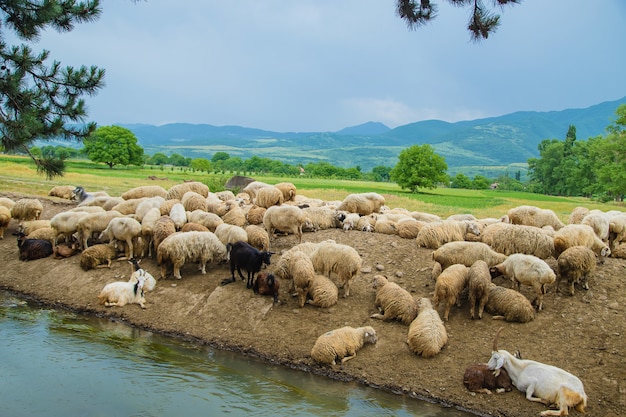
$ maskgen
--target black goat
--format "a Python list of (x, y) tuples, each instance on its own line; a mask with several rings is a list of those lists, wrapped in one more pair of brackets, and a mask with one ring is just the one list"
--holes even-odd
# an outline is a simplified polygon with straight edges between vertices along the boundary
[(17, 243), (19, 251), (19, 259), (23, 261), (33, 260), (47, 257), (53, 254), (53, 246), (49, 241), (41, 239), (28, 239), (23, 232), (16, 232), (17, 239)]
[(225, 285), (237, 281), (234, 274), (235, 268), (243, 281), (245, 278), (242, 273), (242, 269), (247, 272), (247, 288), (251, 288), (254, 280), (254, 275), (259, 272), (264, 264), (270, 265), (270, 258), (273, 253), (268, 251), (260, 251), (246, 242), (242, 241), (238, 241), (233, 244), (228, 243), (226, 247), (229, 254), (231, 278), (222, 280), (221, 285)]
[(255, 294), (268, 295), (273, 295), (273, 302), (278, 303), (279, 283), (275, 278), (275, 276), (271, 273), (261, 272), (258, 273), (253, 285), (253, 290)]

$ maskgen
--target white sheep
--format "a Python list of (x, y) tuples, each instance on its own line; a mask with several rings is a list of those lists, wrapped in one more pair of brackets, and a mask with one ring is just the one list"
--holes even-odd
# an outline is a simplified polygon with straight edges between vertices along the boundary
[(181, 200), (184, 194), (189, 191), (193, 191), (198, 193), (205, 197), (207, 197), (209, 193), (209, 187), (201, 182), (195, 181), (191, 181), (174, 185), (168, 189), (165, 199), (168, 200), (174, 199)]
[(263, 218), (263, 225), (268, 232), (271, 238), (277, 230), (286, 233), (291, 233), (296, 235), (298, 244), (302, 242), (302, 230), (304, 225), (307, 224), (308, 220), (303, 210), (295, 206), (284, 205), (269, 207), (266, 211)]
[[(291, 279), (289, 271), (289, 264), (291, 257), (293, 253), (298, 251), (303, 252), (308, 256), (316, 250), (319, 244), (312, 242), (303, 242), (303, 243), (296, 245), (292, 247), (288, 250), (284, 251), (281, 256), (275, 264), (274, 272), (279, 278), (286, 279)], [(293, 291), (295, 289), (291, 287), (290, 291)]]
[(0, 206), (3, 206), (9, 209), (10, 210), (14, 207), (15, 203), (15, 201), (10, 198), (6, 197), (0, 197)]
[(360, 217), (356, 225), (356, 230), (368, 232), (373, 232), (374, 230), (375, 225), (377, 217), (377, 214), (373, 214), (375, 213), (369, 215)]
[(164, 200), (167, 194), (167, 190), (159, 185), (149, 185), (147, 186), (141, 186), (133, 188), (121, 194), (121, 197), (126, 200), (139, 198), (146, 197), (162, 197)]
[(259, 225), (263, 223), (263, 217), (267, 209), (265, 208), (254, 205), (248, 205), (244, 207), (244, 211), (246, 218), (247, 223), (253, 225)]
[(270, 244), (270, 240), (269, 235), (266, 230), (262, 227), (257, 225), (249, 225), (244, 228), (247, 235), (248, 243), (249, 243), (260, 251), (269, 251)]
[(352, 230), (356, 229), (356, 227), (361, 216), (357, 213), (345, 213), (341, 222), (341, 228), (345, 231)]
[(622, 213), (615, 215), (611, 216), (609, 224), (609, 241), (611, 250), (618, 247), (623, 243), (626, 243), (626, 214)]
[(53, 247), (55, 246), (56, 235), (56, 231), (51, 227), (45, 227), (43, 228), (39, 228), (33, 231), (27, 235), (27, 239), (35, 239), (46, 240), (50, 242)]
[(206, 197), (194, 191), (188, 191), (183, 195), (181, 199), (181, 203), (184, 207), (187, 212), (191, 212), (195, 210), (199, 210), (206, 211), (208, 206), (207, 199)]
[(307, 298), (307, 303), (322, 308), (327, 308), (336, 304), (338, 300), (338, 288), (330, 279), (322, 275), (314, 275), (314, 276), (310, 283)]
[(448, 322), (449, 313), (452, 306), (456, 304), (460, 304), (460, 296), (462, 291), (466, 288), (469, 275), (469, 268), (461, 264), (454, 264), (447, 268), (437, 277), (434, 294), (432, 301), (433, 306), (437, 309), (441, 302), (445, 302), (444, 316), (444, 320)]
[(310, 258), (305, 252), (297, 251), (293, 251), (284, 256), (286, 263), (286, 270), (280, 270), (280, 276), (291, 281), (289, 290), (291, 292), (295, 291), (298, 297), (298, 304), (300, 308), (304, 307), (310, 287), (315, 277), (315, 270), (312, 262)]
[(106, 284), (98, 296), (99, 304), (109, 307), (114, 306), (123, 306), (127, 304), (139, 304), (143, 310), (145, 307), (145, 300), (143, 288), (146, 277), (141, 275), (137, 275), (137, 282), (127, 282), (119, 281)]
[(127, 217), (119, 217), (111, 219), (107, 227), (102, 232), (99, 237), (100, 240), (105, 240), (115, 244), (115, 241), (120, 241), (125, 242), (127, 249), (126, 257), (133, 258), (135, 254), (134, 251), (133, 240), (142, 235), (142, 224), (133, 218)]
[(255, 198), (253, 200), (254, 204), (260, 207), (268, 208), (272, 206), (278, 206), (284, 203), (284, 197), (282, 191), (275, 187), (262, 187), (257, 190)]
[(311, 253), (310, 257), (316, 272), (323, 275), (326, 275), (337, 283), (338, 287), (343, 289), (342, 297), (348, 297), (351, 283), (358, 275), (362, 266), (362, 258), (355, 249), (348, 245), (326, 241), (320, 243), (315, 250)]
[(7, 227), (9, 226), (11, 218), (11, 210), (8, 208), (4, 206), (0, 206), (0, 239), (4, 239), (4, 233)]
[[(441, 246), (432, 252), (432, 258), (439, 266), (440, 271), (447, 268), (452, 265), (457, 264), (462, 264), (468, 267), (472, 266), (477, 260), (484, 260), (490, 267), (502, 262), (506, 259), (506, 255), (496, 252), (487, 244), (480, 242), (455, 241), (446, 243)], [(432, 278), (436, 279), (439, 274), (433, 273)]]
[(174, 278), (181, 279), (180, 269), (186, 262), (195, 261), (199, 261), (199, 269), (202, 274), (206, 274), (206, 264), (209, 262), (219, 262), (225, 260), (227, 256), (227, 251), (225, 246), (217, 237), (213, 232), (195, 232), (176, 232), (166, 237), (159, 245), (157, 251), (157, 262), (161, 268), (161, 277), (166, 278), (168, 267), (172, 263)]
[(395, 221), (385, 217), (386, 216), (379, 216), (376, 221), (374, 228), (374, 232), (382, 234), (393, 235), (398, 235), (398, 229), (397, 224)]
[(606, 258), (611, 254), (610, 248), (598, 237), (591, 226), (581, 224), (570, 224), (555, 232), (554, 239), (555, 251), (558, 257), (565, 249), (574, 246), (586, 246), (593, 250), (598, 257), (603, 264)]
[(562, 252), (557, 261), (557, 266), (558, 278), (556, 282), (556, 290), (558, 290), (561, 279), (566, 279), (569, 285), (570, 295), (574, 296), (574, 284), (581, 282), (584, 289), (589, 290), (588, 277), (596, 268), (597, 259), (595, 254), (592, 250), (585, 246), (573, 246)]
[(147, 200), (148, 200), (147, 196), (142, 198), (123, 200), (117, 204), (112, 207), (111, 210), (117, 211), (124, 215), (131, 215), (135, 213), (139, 204)]
[(32, 198), (21, 198), (15, 202), (15, 205), (11, 209), (11, 217), (19, 222), (34, 220), (38, 220), (41, 216), (44, 209), (42, 203), (38, 199)]
[(168, 215), (168, 217), (171, 210), (171, 208), (176, 204), (181, 203), (180, 199), (167, 199), (161, 204), (160, 209), (161, 215)]
[(397, 232), (400, 237), (406, 239), (416, 239), (420, 231), (426, 224), (426, 222), (416, 220), (411, 217), (407, 219), (402, 219), (397, 222)]
[(143, 218), (147, 212), (154, 208), (158, 208), (160, 211), (160, 207), (165, 201), (164, 197), (156, 196), (154, 197), (149, 197), (139, 203), (136, 208), (134, 214), (134, 218), (140, 222), (142, 222)]
[(589, 209), (585, 207), (580, 206), (575, 208), (574, 208), (570, 214), (568, 221), (568, 224), (579, 224), (581, 223), (583, 218), (590, 213)]
[(218, 225), (224, 223), (223, 219), (216, 214), (207, 212), (200, 210), (194, 210), (194, 211), (186, 213), (187, 217), (187, 221), (200, 224), (206, 227), (211, 231), (214, 232)]
[(215, 230), (215, 234), (221, 242), (225, 245), (229, 243), (233, 244), (234, 243), (239, 241), (248, 242), (248, 236), (245, 230), (241, 227), (225, 223), (218, 225)]
[(101, 233), (108, 225), (112, 218), (122, 217), (122, 213), (112, 210), (111, 211), (88, 213), (77, 220), (76, 229), (76, 233), (79, 242), (83, 250), (88, 248), (88, 240), (95, 234)]
[(273, 187), (272, 185), (259, 181), (252, 181), (247, 185), (243, 188), (242, 192), (248, 194), (250, 198), (252, 202), (255, 198), (259, 189), (262, 188), (269, 187)]
[(454, 241), (464, 241), (469, 233), (479, 236), (480, 232), (477, 223), (473, 221), (465, 221), (446, 220), (436, 223), (428, 223), (424, 225), (418, 234), (416, 240), (418, 247), (423, 247), (432, 249), (436, 249), (446, 243)]
[(531, 360), (519, 359), (507, 351), (497, 349), (498, 337), (502, 328), (500, 328), (494, 338), (492, 354), (488, 364), (490, 370), (506, 369), (514, 386), (526, 394), (526, 400), (556, 406), (559, 410), (547, 410), (539, 413), (543, 416), (568, 416), (568, 408), (573, 407), (579, 412), (584, 413), (587, 402), (587, 398), (583, 384), (579, 378), (560, 368)]
[(69, 200), (73, 199), (72, 198), (72, 194), (75, 188), (75, 186), (69, 185), (60, 185), (54, 187), (48, 192), (48, 196), (57, 197)]
[(416, 211), (414, 211), (409, 213), (411, 217), (412, 217), (417, 220), (420, 221), (427, 223), (441, 222), (443, 219), (439, 216), (429, 213), (422, 212)]
[(30, 221), (25, 221), (21, 223), (18, 227), (18, 231), (22, 232), (27, 235), (37, 230), (38, 229), (51, 227), (50, 220), (32, 220)]
[(513, 289), (507, 288), (490, 283), (488, 287), (489, 291), (487, 304), (485, 306), (486, 311), (493, 315), (493, 319), (503, 319), (509, 322), (516, 322), (525, 323), (531, 321), (535, 318), (535, 310), (528, 299), (524, 295)]
[(356, 358), (357, 351), (361, 349), (365, 343), (375, 344), (377, 341), (376, 331), (370, 326), (354, 328), (355, 327), (346, 326), (328, 332), (318, 337), (311, 351), (311, 355), (312, 359), (319, 363), (335, 365), (338, 359), (342, 364), (351, 359)]
[(176, 232), (176, 227), (172, 219), (167, 215), (163, 215), (157, 219), (152, 228), (152, 246), (155, 254), (158, 252), (158, 248), (163, 240), (172, 234)]
[(422, 298), (417, 301), (418, 311), (417, 317), (410, 323), (407, 338), (407, 343), (412, 352), (427, 358), (432, 357), (439, 353), (448, 341), (448, 336), (444, 325), (438, 313), (432, 306), (431, 301), (427, 298)]
[(512, 254), (503, 262), (490, 268), (491, 277), (502, 275), (512, 280), (514, 286), (519, 291), (521, 284), (531, 286), (534, 290), (537, 296), (533, 302), (537, 304), (537, 310), (541, 312), (543, 303), (543, 296), (546, 292), (546, 286), (555, 282), (556, 278), (556, 274), (545, 261), (533, 255), (519, 254)]
[(282, 182), (274, 185), (276, 188), (280, 190), (283, 195), (284, 202), (295, 201), (297, 194), (296, 186), (293, 183), (289, 182)]
[(241, 227), (245, 226), (247, 222), (246, 215), (243, 209), (233, 200), (232, 200), (225, 203), (227, 211), (221, 216), (223, 221), (225, 223)]
[(401, 287), (396, 283), (390, 282), (386, 276), (382, 275), (375, 275), (372, 280), (372, 288), (376, 291), (375, 306), (379, 312), (370, 316), (371, 318), (380, 319), (386, 321), (397, 320), (407, 325), (411, 324), (417, 315), (417, 303), (408, 291)]
[(326, 206), (319, 207), (306, 207), (302, 209), (308, 221), (308, 223), (304, 230), (309, 231), (315, 231), (338, 228), (342, 227), (342, 220), (344, 216), (334, 208)]
[(360, 214), (362, 216), (380, 212), (381, 207), (385, 204), (385, 198), (380, 194), (373, 192), (366, 193), (349, 194), (344, 199), (337, 209), (343, 211), (351, 212)]
[(555, 213), (551, 210), (528, 205), (524, 205), (509, 209), (507, 214), (511, 223), (537, 227), (541, 228), (545, 226), (550, 226), (556, 230), (561, 229), (564, 225)]
[(501, 223), (505, 226), (498, 227), (495, 233), (490, 234), (491, 240), (490, 246), (496, 251), (508, 255), (515, 253), (522, 253), (536, 256), (542, 259), (546, 259), (555, 256), (554, 241), (553, 237), (544, 229), (531, 226)]
[(145, 213), (141, 221), (141, 236), (145, 243), (144, 252), (142, 256), (152, 257), (152, 249), (153, 245), (152, 243), (154, 226), (159, 218), (161, 218), (160, 209), (156, 207), (153, 207)]
[(176, 230), (180, 230), (185, 223), (187, 222), (186, 211), (182, 203), (177, 203), (172, 206), (169, 213), (169, 216), (175, 224)]
[(50, 226), (56, 231), (56, 236), (54, 244), (56, 245), (61, 237), (66, 241), (69, 241), (72, 236), (78, 231), (78, 221), (89, 213), (87, 212), (81, 212), (67, 211), (65, 212), (61, 212), (53, 216), (50, 221)]
[(585, 216), (581, 222), (581, 224), (585, 224), (591, 227), (599, 238), (606, 243), (609, 241), (610, 223), (610, 219), (611, 217), (607, 214), (599, 210), (592, 210), (589, 214)]
[(468, 286), (470, 309), (470, 316), (474, 320), (476, 312), (479, 319), (482, 319), (482, 314), (489, 297), (489, 285), (491, 282), (490, 270), (488, 264), (482, 260), (478, 260), (469, 268)]

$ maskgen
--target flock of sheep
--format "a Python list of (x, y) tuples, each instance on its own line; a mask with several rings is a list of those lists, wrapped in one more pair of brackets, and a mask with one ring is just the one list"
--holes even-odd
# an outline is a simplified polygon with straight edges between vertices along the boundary
[[(160, 267), (160, 278), (182, 278), (181, 270), (186, 263), (196, 262), (201, 273), (205, 275), (207, 263), (230, 261), (234, 281), (234, 267), (241, 268), (230, 256), (232, 246), (242, 241), (266, 254), (268, 264), (272, 238), (276, 233), (296, 235), (297, 244), (283, 252), (271, 268), (278, 278), (289, 281), (289, 293), (297, 297), (299, 308), (306, 304), (326, 308), (336, 304), (339, 296), (350, 297), (350, 285), (358, 276), (362, 267), (361, 257), (353, 247), (330, 240), (318, 243), (302, 242), (302, 233), (332, 228), (390, 234), (414, 240), (417, 246), (433, 249), (435, 290), (432, 298), (415, 299), (409, 292), (383, 275), (374, 275), (371, 285), (376, 294), (375, 306), (380, 312), (370, 317), (387, 321), (397, 320), (408, 326), (406, 343), (413, 352), (424, 357), (436, 356), (448, 341), (445, 325), (453, 308), (467, 293), (472, 318), (481, 318), (484, 310), (506, 321), (529, 322), (541, 311), (547, 285), (559, 286), (561, 280), (567, 281), (569, 294), (573, 295), (576, 283), (588, 290), (588, 277), (608, 255), (623, 257), (626, 252), (626, 213), (618, 211), (603, 212), (579, 207), (572, 212), (568, 224), (562, 223), (553, 211), (531, 206), (517, 206), (500, 218), (478, 219), (468, 213), (443, 219), (432, 214), (387, 207), (383, 196), (377, 193), (351, 194), (341, 201), (323, 201), (298, 195), (292, 183), (266, 184), (255, 180), (236, 195), (230, 191), (212, 192), (201, 182), (185, 182), (166, 189), (159, 186), (136, 187), (115, 198), (105, 193), (86, 192), (82, 187), (59, 186), (49, 191), (51, 196), (77, 200), (78, 205), (47, 220), (40, 220), (43, 208), (39, 200), (26, 198), (15, 201), (0, 197), (0, 238), (12, 218), (19, 222), (18, 246), (22, 260), (38, 259), (54, 253), (57, 258), (80, 254), (80, 266), (85, 269), (107, 266), (122, 254), (133, 262), (133, 273), (128, 283), (118, 283), (119, 294), (103, 289), (99, 298), (101, 303), (108, 306), (136, 303), (144, 307), (144, 290), (153, 290), (157, 281), (137, 264), (135, 258), (154, 257)], [(363, 345), (377, 342), (375, 329), (368, 327), (334, 329), (320, 336), (311, 350), (311, 356), (316, 362), (332, 364), (352, 359)], [(584, 396), (536, 394), (567, 413), (567, 407), (587, 403)], [(512, 281), (512, 289), (493, 284), (492, 279), (501, 274)], [(532, 301), (518, 291), (521, 284), (533, 288), (536, 297)], [(467, 386), (477, 390), (489, 389), (476, 383), (468, 376)], [(251, 288), (262, 263), (247, 272), (252, 275)], [(520, 359), (503, 355), (509, 365)], [(443, 321), (439, 313), (439, 306), (443, 304)], [(546, 411), (541, 415), (563, 415)], [(264, 281), (269, 273), (260, 273)], [(277, 301), (277, 285), (273, 294)]]

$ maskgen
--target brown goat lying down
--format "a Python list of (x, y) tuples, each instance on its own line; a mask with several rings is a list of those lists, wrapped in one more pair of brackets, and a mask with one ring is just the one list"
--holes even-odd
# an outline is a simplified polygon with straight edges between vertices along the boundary
[(268, 295), (273, 295), (273, 300), (276, 304), (278, 302), (278, 298), (279, 288), (280, 284), (273, 274), (264, 272), (260, 272), (257, 276), (254, 282), (253, 286), (253, 290), (255, 294)]
[(491, 394), (494, 389), (498, 393), (512, 391), (512, 384), (511, 379), (506, 371), (502, 369), (498, 376), (494, 376), (494, 371), (489, 370), (486, 363), (480, 363), (468, 366), (465, 371), (463, 379), (463, 382), (467, 389), (473, 392)]

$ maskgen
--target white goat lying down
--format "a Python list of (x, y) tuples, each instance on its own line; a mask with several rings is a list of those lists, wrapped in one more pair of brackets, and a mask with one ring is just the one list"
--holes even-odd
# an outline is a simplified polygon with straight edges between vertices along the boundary
[(504, 368), (508, 373), (514, 386), (519, 390), (526, 393), (526, 398), (531, 401), (540, 402), (549, 406), (556, 406), (559, 410), (547, 410), (540, 413), (541, 416), (568, 416), (568, 407), (575, 407), (577, 411), (584, 412), (587, 402), (587, 397), (581, 379), (557, 367), (530, 360), (518, 359), (512, 354), (505, 350), (497, 350), (497, 343), (500, 332), (504, 328), (500, 327), (494, 339), (492, 355), (488, 363), (489, 370), (495, 370), (496, 377), (499, 369)]

